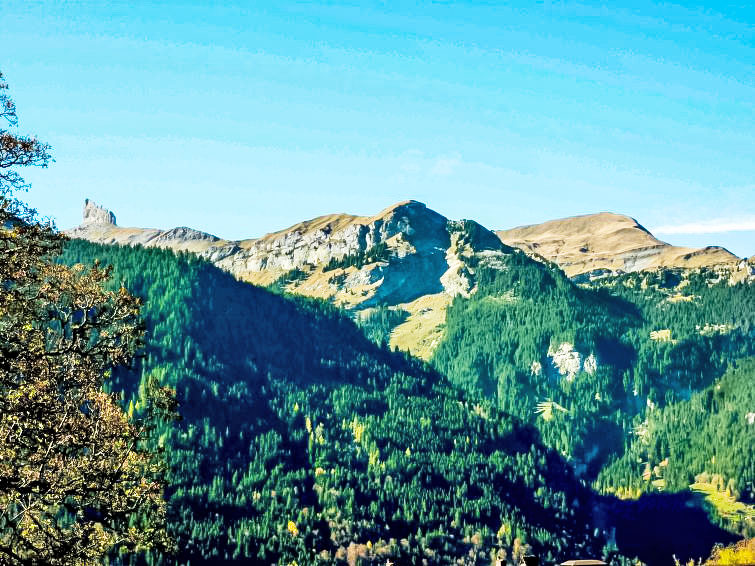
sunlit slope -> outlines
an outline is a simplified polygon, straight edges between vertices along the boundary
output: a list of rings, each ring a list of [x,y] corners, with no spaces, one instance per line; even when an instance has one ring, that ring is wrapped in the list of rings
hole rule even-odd
[[[504,243],[542,257],[559,265],[570,277],[593,272],[629,272],[660,268],[693,268],[722,266],[735,267],[741,260],[723,248],[714,246],[698,249],[673,246],[659,240],[633,218],[617,214],[605,212],[547,221],[541,224],[525,226],[497,231],[498,235]]]

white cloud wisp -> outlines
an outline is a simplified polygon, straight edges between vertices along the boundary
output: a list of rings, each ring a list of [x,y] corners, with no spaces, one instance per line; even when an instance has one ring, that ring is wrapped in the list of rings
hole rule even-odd
[[[665,225],[656,227],[650,231],[655,234],[704,234],[747,231],[755,231],[755,216],[749,216],[747,217],[714,219],[673,225]]]

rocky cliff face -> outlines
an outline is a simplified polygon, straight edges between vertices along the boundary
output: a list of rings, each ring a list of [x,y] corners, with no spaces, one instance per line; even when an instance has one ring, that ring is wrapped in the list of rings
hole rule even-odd
[[[194,252],[243,280],[262,285],[276,284],[290,292],[329,300],[345,308],[366,312],[375,307],[397,308],[408,312],[407,320],[395,330],[394,334],[401,347],[428,357],[437,342],[439,329],[445,320],[445,309],[453,297],[475,292],[475,266],[484,265],[505,269],[507,255],[519,252],[501,243],[494,234],[473,221],[451,221],[417,201],[400,202],[371,217],[337,214],[319,217],[255,239],[231,241],[185,227],[166,230],[118,227],[112,213],[87,201],[83,224],[67,232],[71,237],[109,244],[141,245]]]
[[[268,284],[283,278],[282,283],[290,290],[331,299],[346,306],[368,306],[400,304],[428,294],[444,292],[450,296],[469,293],[474,286],[474,270],[467,267],[467,259],[478,252],[488,261],[498,254],[510,253],[511,249],[494,239],[491,232],[470,221],[452,222],[416,200],[396,204],[371,217],[336,214],[319,217],[255,239],[230,241],[186,227],[164,230],[120,227],[115,224],[115,215],[87,199],[85,205],[84,220],[80,226],[67,232],[72,237],[103,243],[135,244],[192,251],[242,279],[261,284]],[[462,239],[462,234],[472,225],[489,236],[483,247]]]
[[[116,225],[116,217],[112,212],[98,205],[93,201],[85,198],[83,210],[83,218],[82,225],[87,225],[96,224],[114,226]]]
[[[447,219],[418,202],[410,201],[395,205],[372,217],[361,217],[346,215],[329,215],[298,224],[285,230],[256,239],[215,247],[207,252],[209,259],[239,277],[254,282],[263,283],[294,270],[303,270],[309,275],[293,287],[306,294],[334,298],[341,304],[394,304],[426,294],[444,290],[439,278],[446,270],[445,252],[449,245]],[[230,253],[228,247],[235,245],[235,249]]]
[[[243,280],[262,285],[275,285],[293,293],[325,299],[364,316],[377,306],[405,311],[407,318],[392,331],[391,344],[428,359],[442,336],[446,309],[455,295],[467,296],[476,290],[476,270],[480,265],[506,270],[509,255],[524,252],[557,263],[571,276],[587,278],[595,274],[663,267],[697,267],[707,265],[729,265],[746,277],[754,268],[721,248],[690,250],[674,247],[658,240],[631,218],[607,213],[572,218],[498,232],[498,236],[473,221],[451,221],[417,201],[400,202],[373,216],[335,214],[318,217],[258,238],[232,241],[183,226],[168,230],[118,227],[113,213],[87,199],[82,225],[67,232],[69,236],[107,244],[145,245],[195,253]],[[560,350],[550,353],[554,372],[573,379],[572,367],[589,368],[594,360],[580,353]]]
[[[571,277],[587,278],[607,273],[629,272],[661,268],[735,267],[741,260],[723,248],[713,246],[697,249],[672,246],[657,239],[633,218],[611,213],[600,213],[550,221],[542,224],[526,226],[496,232],[501,240],[508,245],[520,248],[532,255],[544,258],[557,264]]]

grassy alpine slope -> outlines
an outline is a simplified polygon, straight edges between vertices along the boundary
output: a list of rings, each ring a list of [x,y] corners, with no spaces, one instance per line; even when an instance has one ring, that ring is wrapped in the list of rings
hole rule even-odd
[[[176,389],[183,421],[161,431],[160,442],[173,469],[169,499],[174,510],[171,527],[180,547],[179,563],[344,564],[361,555],[364,564],[433,564],[505,558],[512,560],[529,547],[546,560],[582,554],[605,555],[612,550],[605,533],[593,524],[590,492],[579,483],[558,453],[542,445],[536,430],[499,410],[492,403],[470,397],[424,364],[374,346],[348,317],[323,302],[277,295],[245,283],[192,256],[164,250],[106,246],[72,240],[60,260],[68,264],[100,262],[114,266],[114,280],[144,299],[143,313],[148,329],[148,347],[138,367],[115,372],[112,388],[125,390],[129,411],[140,411],[140,387],[151,376]],[[117,562],[167,563],[163,557],[148,556],[141,558],[116,557]]]

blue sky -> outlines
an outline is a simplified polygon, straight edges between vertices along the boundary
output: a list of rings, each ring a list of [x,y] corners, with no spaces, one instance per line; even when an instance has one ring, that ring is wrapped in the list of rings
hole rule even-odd
[[[26,172],[34,187],[25,198],[64,228],[78,224],[83,200],[87,196],[114,210],[121,225],[160,227],[188,225],[229,238],[254,237],[327,212],[372,214],[396,201],[415,198],[451,218],[474,218],[491,228],[502,228],[606,210],[632,215],[666,241],[682,245],[723,245],[741,256],[755,254],[755,9],[718,2],[684,5],[635,2],[609,8],[596,3],[454,3],[118,2],[1,1],[0,63],[18,107],[22,131],[33,133],[52,144],[56,161],[49,169]]]

